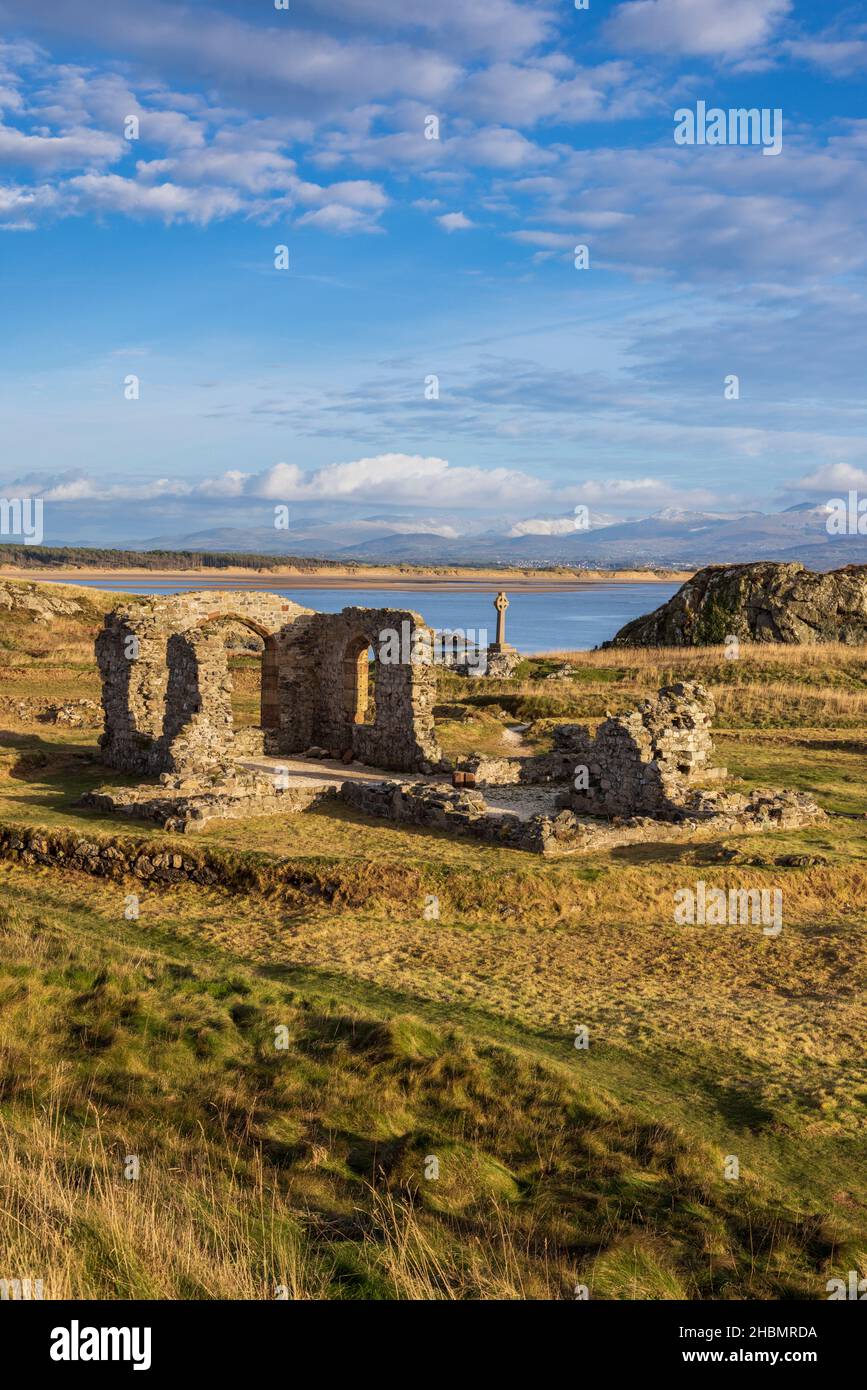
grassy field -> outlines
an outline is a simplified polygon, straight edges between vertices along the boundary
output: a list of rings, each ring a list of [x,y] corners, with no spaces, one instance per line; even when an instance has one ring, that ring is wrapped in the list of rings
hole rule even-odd
[[[573,1298],[580,1283],[596,1298],[823,1298],[828,1277],[867,1267],[867,1060],[867,788],[865,784],[867,650],[754,648],[727,662],[721,651],[578,653],[525,662],[512,683],[441,677],[439,735],[449,751],[514,751],[515,723],[524,750],[545,748],[556,720],[598,721],[677,679],[702,679],[718,701],[717,755],[741,787],[790,786],[812,791],[832,817],[813,831],[702,837],[553,862],[341,812],[212,824],[196,841],[272,888],[147,887],[0,861],[0,999],[1,1277],[43,1278],[46,1297],[273,1298],[279,1288],[295,1298]],[[90,644],[107,597],[88,591],[88,608],[45,632],[17,616],[0,615],[0,822],[118,835],[118,824],[74,805],[84,788],[109,780],[96,759],[97,728],[65,729],[29,717],[26,702],[99,697]],[[777,939],[755,926],[685,927],[673,924],[673,893],[697,881],[782,887],[786,925]],[[232,661],[238,721],[255,722],[258,670],[248,656]],[[275,890],[273,867],[303,871],[327,893]],[[162,830],[125,823],[122,835],[169,844]],[[124,917],[128,893],[140,895],[139,918]],[[574,675],[546,680],[567,656]],[[741,1176],[727,1181],[723,1164],[736,1156]],[[125,1178],[128,1155],[139,1159],[139,1177]],[[589,1047],[575,1048],[575,1028],[588,1029]]]

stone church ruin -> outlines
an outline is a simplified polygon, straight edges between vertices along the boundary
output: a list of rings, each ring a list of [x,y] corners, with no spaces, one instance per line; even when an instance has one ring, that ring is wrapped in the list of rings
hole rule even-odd
[[[443,659],[436,633],[414,611],[352,607],[335,614],[317,613],[269,593],[203,591],[131,602],[108,613],[96,644],[105,718],[100,754],[107,766],[152,780],[137,787],[108,786],[85,794],[84,803],[102,811],[154,820],[176,833],[200,829],[213,819],[293,814],[338,801],[365,815],[479,838],[495,845],[549,854],[580,853],[650,840],[681,838],[701,829],[794,828],[825,816],[812,799],[798,792],[736,792],[714,788],[727,774],[713,765],[713,700],[699,684],[683,683],[664,688],[629,713],[608,717],[594,729],[566,722],[553,726],[551,751],[526,756],[445,758],[438,744],[434,719],[437,663]],[[235,728],[228,644],[261,652],[261,703],[259,726]],[[505,594],[499,594],[497,641],[486,649],[494,678],[502,678],[496,658],[513,668],[520,655],[504,641]]]
[[[433,720],[435,677],[432,667],[399,650],[389,660],[380,660],[382,632],[408,630],[417,649],[430,631],[416,613],[389,609],[347,608],[336,614],[318,613],[268,593],[203,592],[153,598],[109,612],[95,646],[103,687],[105,731],[101,741],[102,759],[112,768],[147,775],[204,771],[240,753],[299,754],[316,745],[330,755],[395,771],[424,771],[441,761]],[[263,642],[260,729],[235,732],[224,625],[228,623],[249,628]],[[368,723],[370,666],[375,670],[375,713]]]

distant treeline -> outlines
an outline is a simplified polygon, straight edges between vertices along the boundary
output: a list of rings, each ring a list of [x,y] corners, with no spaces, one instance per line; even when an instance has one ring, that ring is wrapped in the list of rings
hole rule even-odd
[[[346,564],[333,561],[282,555],[277,556],[240,552],[226,552],[151,550],[142,552],[113,549],[0,544],[0,564],[30,569],[49,568],[69,569],[74,568],[184,571],[189,569],[208,568],[218,570],[236,567],[255,569],[276,569],[283,566],[291,566],[305,571],[323,568],[346,570]]]

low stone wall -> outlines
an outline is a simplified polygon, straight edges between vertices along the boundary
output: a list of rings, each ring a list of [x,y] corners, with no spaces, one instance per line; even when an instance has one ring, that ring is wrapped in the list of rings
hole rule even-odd
[[[687,839],[702,831],[721,833],[737,830],[802,829],[828,819],[809,794],[786,791],[755,791],[748,795],[718,792],[695,793],[687,807],[665,819],[650,816],[614,817],[609,819],[581,817],[565,807],[555,815],[538,815],[523,819],[511,812],[500,812],[488,805],[482,792],[388,781],[380,783],[343,783],[341,800],[360,812],[394,821],[473,836],[489,843],[547,855],[579,854],[608,850],[638,843]]]
[[[87,875],[118,887],[101,896],[102,908],[115,901],[119,934],[125,931],[125,897],[132,892],[156,892],[174,885],[200,885],[229,894],[256,895],[267,912],[270,900],[309,921],[309,912],[337,909],[358,912],[378,905],[392,912],[395,920],[417,920],[428,892],[445,892],[458,915],[478,904],[465,871],[439,863],[408,863],[398,852],[384,860],[359,858],[295,860],[257,851],[238,852],[192,840],[167,840],[155,835],[110,834],[78,831],[0,823],[0,859],[25,866],[37,865]],[[514,896],[523,881],[521,872],[500,875],[491,893],[498,910],[505,914],[514,906]]]
[[[121,883],[131,878],[147,884],[162,885],[187,882],[239,893],[260,892],[270,893],[296,904],[318,899],[328,903],[338,900],[351,906],[362,906],[368,897],[363,880],[355,883],[346,875],[338,882],[327,865],[321,870],[299,868],[283,860],[249,855],[238,856],[196,845],[195,849],[180,848],[155,841],[80,834],[37,827],[0,825],[0,857],[24,864],[38,864],[82,872]]]
[[[78,803],[88,808],[129,818],[151,820],[173,833],[187,833],[199,831],[215,820],[298,814],[339,795],[337,785],[296,785],[281,787],[278,778],[234,768],[209,783],[204,779],[165,775],[158,785],[143,785],[131,788],[99,788],[84,794]]]
[[[514,813],[493,811],[487,804],[481,792],[446,787],[386,781],[381,783],[343,783],[340,796],[346,804],[364,814],[452,833],[467,834],[505,847],[544,852],[543,816],[524,821]]]

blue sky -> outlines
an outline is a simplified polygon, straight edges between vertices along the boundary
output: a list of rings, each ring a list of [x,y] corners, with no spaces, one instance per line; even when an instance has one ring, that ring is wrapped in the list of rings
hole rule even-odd
[[[867,487],[864,282],[867,208],[867,6],[782,0],[591,0],[589,6],[484,0],[293,0],[287,12],[269,3],[166,3],[0,0],[0,430],[0,480],[5,494],[45,496],[45,541],[139,541],[228,525],[269,525],[275,503],[288,503],[294,523],[390,517],[397,528],[459,532],[569,514],[578,503],[609,516],[641,516],[660,508],[769,509]],[[697,105],[781,109],[784,149],[675,145],[674,111]],[[575,270],[574,245],[589,246],[590,269]],[[723,398],[727,375],[739,376],[740,399]],[[128,374],[140,378],[139,400],[123,398]],[[275,246],[288,246],[289,270],[274,268]],[[425,378],[439,377],[439,399],[425,399]],[[427,117],[439,118],[439,140],[424,139]],[[138,140],[123,137],[128,116],[138,117]]]

